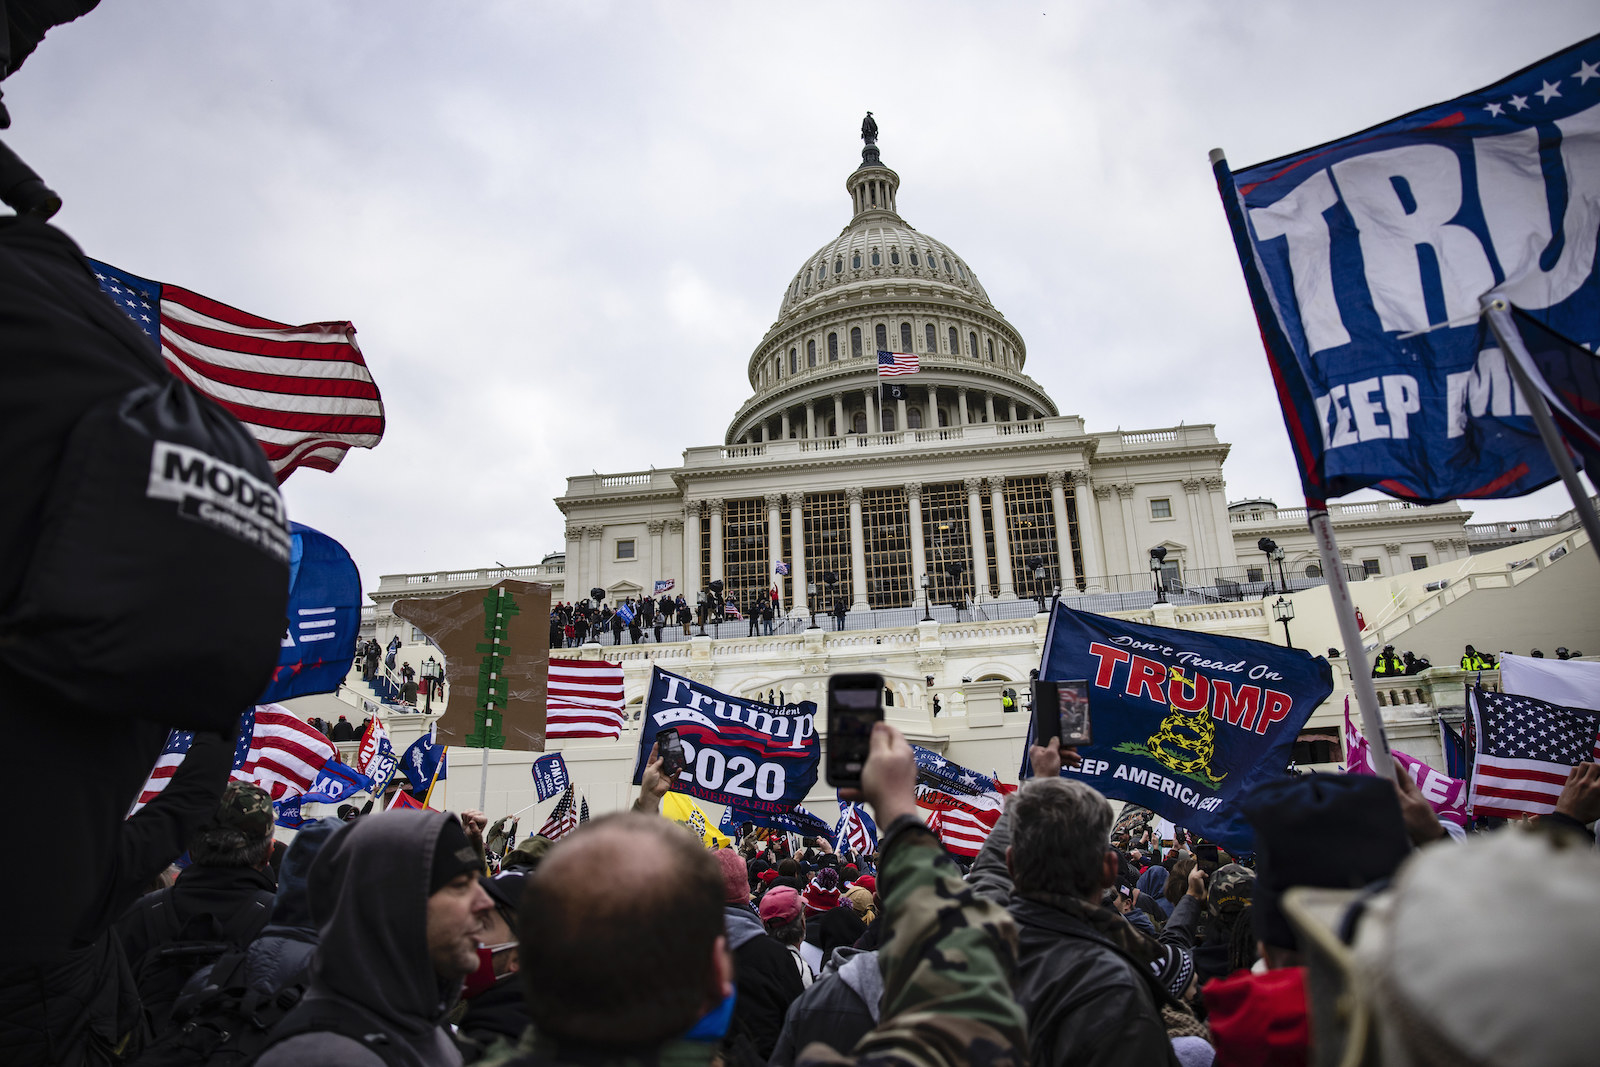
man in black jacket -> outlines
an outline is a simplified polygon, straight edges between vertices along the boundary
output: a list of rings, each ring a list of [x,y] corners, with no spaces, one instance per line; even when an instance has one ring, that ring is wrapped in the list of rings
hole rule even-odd
[[[1101,896],[1118,879],[1120,856],[1108,846],[1113,814],[1107,800],[1085,783],[1059,777],[1061,756],[1053,739],[1049,749],[1032,748],[1035,776],[1014,794],[975,862],[968,878],[984,896],[1007,904],[1020,933],[1016,998],[1027,1013],[1030,1063],[1137,1067],[1177,1063],[1159,1009],[1167,994],[1157,984],[1152,965],[1161,954],[1159,945],[1135,931],[1119,913],[1100,904]]]
[[[728,947],[732,955],[738,983],[738,994],[726,1040],[732,1063],[764,1063],[770,1058],[791,1004],[805,989],[789,950],[768,933],[751,906],[745,865],[736,852],[725,849],[714,853],[724,877],[724,918]]]

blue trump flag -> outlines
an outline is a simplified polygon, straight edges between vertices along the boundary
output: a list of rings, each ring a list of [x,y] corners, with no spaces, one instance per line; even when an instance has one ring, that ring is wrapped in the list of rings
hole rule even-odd
[[[359,573],[349,553],[334,539],[310,527],[291,522],[290,589],[285,633],[280,644],[280,657],[269,684],[256,703],[272,703],[303,695],[333,692],[343,681],[351,666],[359,627],[362,596]]]
[[[829,826],[818,816],[799,806],[788,812],[774,813],[759,812],[731,806],[725,808],[718,826],[723,832],[732,835],[743,824],[751,824],[799,834],[804,837],[829,837],[831,833]]]
[[[406,749],[401,761],[401,770],[411,784],[411,792],[419,794],[427,790],[437,774],[441,778],[445,777],[445,768],[441,765],[447,748],[435,744],[433,735],[429,733],[421,736]]]
[[[307,797],[302,795],[272,802],[276,825],[289,829],[298,829],[317,820],[304,817],[301,811],[301,804]]]
[[[1294,741],[1314,709],[1332,692],[1332,670],[1324,658],[1258,641],[1145,625],[1073,610],[1058,604],[1052,617],[1041,664],[1041,678],[1056,681],[1087,679],[1094,744],[1079,749],[1083,765],[1062,772],[1082,779],[1106,796],[1137,804],[1232,851],[1253,852],[1253,832],[1231,801],[1247,790],[1286,773]],[[1031,775],[1025,748],[1022,774]]]
[[[318,773],[310,790],[302,796],[302,801],[330,803],[337,802],[363,790],[372,788],[375,780],[336,760],[329,760]]]
[[[535,759],[532,765],[532,774],[535,782],[538,799],[542,801],[565,791],[570,784],[570,780],[563,756],[559,753],[551,753]]]
[[[650,751],[661,728],[675,727],[681,736],[688,765],[672,787],[674,791],[750,813],[777,814],[794,810],[816,782],[821,751],[815,728],[816,706],[813,702],[776,706],[735,697],[655,667],[652,671],[642,724],[640,745],[633,782],[639,784]]]
[[[1346,138],[1233,172],[1217,153],[1212,163],[1264,342],[1306,496],[1314,504],[1367,486],[1417,502],[1525,495],[1557,477],[1495,335],[1479,312],[1486,298],[1503,300],[1569,341],[1592,348],[1600,339],[1600,280],[1595,271],[1600,204],[1600,37],[1594,37],[1476,92],[1404,115]]]

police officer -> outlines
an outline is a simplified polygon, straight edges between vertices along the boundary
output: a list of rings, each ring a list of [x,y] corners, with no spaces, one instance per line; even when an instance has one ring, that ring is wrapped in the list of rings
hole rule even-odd
[[[1470,643],[1464,646],[1464,653],[1460,662],[1461,670],[1485,670],[1492,669],[1496,666],[1493,657],[1477,652]]]
[[[1405,667],[1399,657],[1394,654],[1394,645],[1385,645],[1372,669],[1372,677],[1402,676],[1405,672]]]

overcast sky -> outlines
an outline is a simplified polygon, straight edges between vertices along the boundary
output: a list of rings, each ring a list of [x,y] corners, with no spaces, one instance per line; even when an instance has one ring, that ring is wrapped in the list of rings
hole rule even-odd
[[[1206,156],[1222,146],[1236,168],[1328,140],[1493,81],[1600,30],[1594,2],[1281,2],[845,3],[840,4],[272,2],[106,0],[89,16],[54,32],[3,89],[15,122],[6,139],[66,200],[57,221],[91,256],[285,322],[350,319],[385,399],[389,431],[377,450],[352,450],[338,472],[299,471],[285,484],[291,515],[344,541],[372,589],[381,573],[531,562],[564,546],[557,496],[567,475],[676,466],[685,447],[720,443],[728,420],[750,393],[744,369],[798,267],[850,219],[843,179],[859,162],[861,115],[875,111],[884,161],[901,175],[901,215],[960,252],[1027,343],[1028,372],[1093,431],[1212,422],[1231,447],[1227,494],[1299,505],[1298,480]],[[1559,484],[1529,498],[1473,505],[1483,520],[1555,514],[1571,506]]]

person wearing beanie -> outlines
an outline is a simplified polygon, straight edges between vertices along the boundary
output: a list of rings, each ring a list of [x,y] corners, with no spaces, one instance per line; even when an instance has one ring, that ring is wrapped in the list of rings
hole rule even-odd
[[[308,990],[293,1010],[273,1030],[257,1067],[303,1067],[307,1064],[380,1064],[400,1053],[405,1060],[428,1067],[456,1067],[462,1060],[444,1021],[462,993],[464,980],[479,968],[479,941],[495,902],[478,880],[483,873],[480,856],[454,814],[412,809],[365,816],[336,830],[309,869],[308,894],[320,937]],[[390,1046],[385,1056],[373,1051],[376,1045]]]
[[[738,854],[724,848],[713,853],[722,873],[724,889],[723,910],[728,948],[732,955],[738,984],[738,993],[726,1039],[731,1063],[749,1062],[752,1055],[763,1064],[771,1055],[789,1007],[805,988],[787,947],[768,933],[763,923],[751,906],[746,869]]]
[[[836,947],[853,945],[866,930],[866,926],[849,901],[843,900],[837,871],[831,868],[823,868],[802,894],[801,898],[807,914],[806,942],[817,949],[818,959],[813,969],[820,972],[822,962],[827,960]]]

